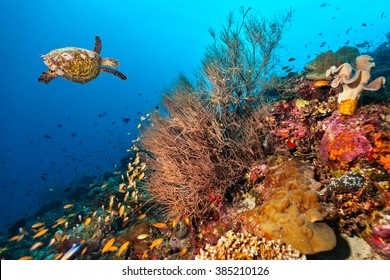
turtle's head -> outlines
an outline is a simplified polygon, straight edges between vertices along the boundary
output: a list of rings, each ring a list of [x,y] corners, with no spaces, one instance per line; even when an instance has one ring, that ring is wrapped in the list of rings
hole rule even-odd
[[[115,59],[111,58],[103,58],[102,61],[102,66],[116,67],[120,65],[119,61]]]

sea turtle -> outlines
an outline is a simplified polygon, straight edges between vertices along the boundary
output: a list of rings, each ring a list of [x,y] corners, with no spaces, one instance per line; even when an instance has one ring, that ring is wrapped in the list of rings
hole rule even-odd
[[[38,79],[39,82],[48,83],[59,76],[61,76],[66,79],[74,82],[83,84],[94,79],[102,72],[107,72],[119,77],[123,80],[127,80],[127,77],[122,73],[109,67],[116,67],[120,64],[116,59],[110,58],[101,58],[100,53],[102,46],[99,36],[95,36],[95,45],[93,51],[85,49],[73,47],[69,47],[52,50],[52,51],[45,55],[40,55],[44,60],[44,62],[50,69],[42,73]]]

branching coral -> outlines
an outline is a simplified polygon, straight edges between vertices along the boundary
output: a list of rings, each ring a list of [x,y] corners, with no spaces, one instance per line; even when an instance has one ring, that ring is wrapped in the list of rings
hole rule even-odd
[[[199,254],[196,257],[197,260],[285,260],[306,259],[306,257],[297,250],[288,245],[283,244],[280,240],[274,241],[268,241],[263,238],[260,238],[247,233],[235,233],[232,231],[228,231],[225,235],[221,237],[216,245],[214,246],[207,244],[204,249],[201,249]]]
[[[375,66],[372,57],[365,55],[361,55],[356,58],[356,65],[357,69],[353,77],[351,77],[352,73],[352,67],[349,63],[345,63],[339,66],[340,67],[333,66],[326,71],[326,76],[333,78],[331,85],[334,89],[340,86],[343,87],[338,96],[339,112],[344,115],[353,115],[357,108],[359,97],[364,90],[369,91],[378,91],[385,83],[385,77],[379,77],[370,83],[368,83],[371,75],[370,74],[371,69]]]

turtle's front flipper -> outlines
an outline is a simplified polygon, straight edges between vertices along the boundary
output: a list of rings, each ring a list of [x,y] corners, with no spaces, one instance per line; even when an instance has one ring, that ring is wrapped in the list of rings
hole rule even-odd
[[[100,54],[102,46],[101,40],[99,36],[96,36],[95,39],[95,45],[93,51],[99,54]]]
[[[49,70],[48,70],[44,72],[39,76],[38,81],[47,84],[52,80],[58,77],[58,74],[56,72]]]
[[[122,79],[123,80],[127,80],[127,77],[122,73],[114,69],[108,68],[104,68],[104,67],[99,71],[104,72],[110,73]]]

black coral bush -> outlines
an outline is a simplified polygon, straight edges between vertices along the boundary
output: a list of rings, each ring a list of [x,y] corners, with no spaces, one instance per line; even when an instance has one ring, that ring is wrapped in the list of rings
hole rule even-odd
[[[269,30],[271,24],[278,24],[279,39],[272,45],[271,54],[277,45],[285,25],[291,18],[291,12],[287,13],[282,22],[257,21],[255,26],[255,18],[247,19],[248,10],[242,10],[242,20],[235,26],[230,16],[227,24],[220,36],[230,37],[220,45],[215,42],[206,52],[202,68],[203,76],[194,87],[185,76],[180,75],[173,87],[163,95],[163,111],[153,115],[151,125],[142,132],[141,141],[145,159],[149,169],[148,180],[146,188],[154,201],[163,207],[168,219],[180,217],[189,218],[194,221],[204,218],[225,198],[228,192],[242,181],[246,172],[255,163],[263,160],[272,147],[272,139],[268,139],[268,107],[258,102],[258,98],[267,88],[260,86],[266,77],[264,66],[269,66],[267,62],[260,63],[260,58],[253,58],[252,47],[245,48],[239,47],[249,43],[242,40],[250,38],[256,33],[247,32],[255,27]],[[254,67],[246,76],[242,73],[248,70],[240,68]],[[244,55],[253,62],[242,63]],[[217,40],[215,33],[211,32],[212,37]],[[241,29],[246,31],[241,35]],[[272,61],[269,56],[266,61]]]

